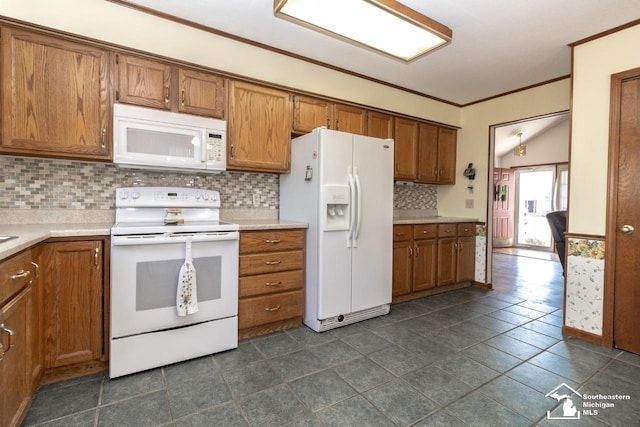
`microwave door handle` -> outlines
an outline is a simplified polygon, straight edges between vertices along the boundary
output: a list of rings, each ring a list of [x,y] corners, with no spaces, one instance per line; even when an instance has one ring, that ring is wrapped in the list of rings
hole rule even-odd
[[[201,161],[202,163],[206,163],[208,159],[208,140],[206,131],[203,131],[203,136],[201,146]]]

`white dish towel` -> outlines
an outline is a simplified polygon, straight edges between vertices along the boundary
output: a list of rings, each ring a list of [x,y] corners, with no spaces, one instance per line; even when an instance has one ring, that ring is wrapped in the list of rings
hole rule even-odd
[[[184,316],[198,312],[197,290],[196,281],[196,272],[191,253],[191,249],[192,241],[190,236],[186,239],[185,260],[179,272],[176,303],[178,316]]]

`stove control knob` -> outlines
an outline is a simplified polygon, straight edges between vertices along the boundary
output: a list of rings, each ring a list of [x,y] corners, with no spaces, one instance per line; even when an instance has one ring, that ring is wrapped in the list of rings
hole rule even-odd
[[[201,195],[199,194],[200,193],[196,194],[195,198],[197,199],[195,200],[199,200],[201,199]]]
[[[126,191],[121,191],[119,195],[122,200],[123,198],[123,200],[128,198],[129,197],[129,193]]]
[[[132,193],[131,198],[134,199],[134,200],[139,198],[140,197],[140,193],[136,191]]]
[[[209,199],[209,195],[206,193],[205,192],[202,196],[202,199],[206,201],[207,200]]]

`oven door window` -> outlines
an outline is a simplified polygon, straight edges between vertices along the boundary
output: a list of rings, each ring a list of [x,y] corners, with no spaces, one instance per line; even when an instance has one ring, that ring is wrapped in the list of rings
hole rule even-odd
[[[176,306],[176,290],[180,268],[184,262],[182,258],[172,260],[139,262],[136,266],[136,311],[151,310]],[[221,298],[221,283],[222,277],[221,265],[222,257],[211,257],[195,258],[193,261],[196,272],[197,294],[198,303],[214,300]],[[171,277],[175,280],[165,280]]]

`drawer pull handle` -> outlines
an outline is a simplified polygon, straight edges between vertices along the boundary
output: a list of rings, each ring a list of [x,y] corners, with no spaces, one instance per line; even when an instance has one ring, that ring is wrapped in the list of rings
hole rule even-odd
[[[278,261],[266,261],[265,264],[268,265],[277,265],[281,263],[282,261],[280,260],[276,260]]]
[[[270,287],[275,286],[281,285],[283,283],[280,281],[276,282],[266,282],[265,285],[266,286]]]
[[[396,232],[395,235],[397,236],[401,236],[405,233],[400,232]]]
[[[12,280],[15,280],[26,277],[30,275],[30,271],[20,270],[19,272],[10,276]]]
[[[423,229],[423,234],[428,234],[429,232],[430,231],[424,230]]]
[[[446,228],[445,233],[450,233],[453,231],[449,229],[447,229]]]
[[[272,312],[280,310],[281,306],[278,305],[278,306],[270,308],[270,307],[265,308],[265,311],[268,312]]]
[[[281,239],[276,239],[272,240],[269,239],[265,240],[265,243],[276,244],[276,243],[280,243],[281,241]]]

